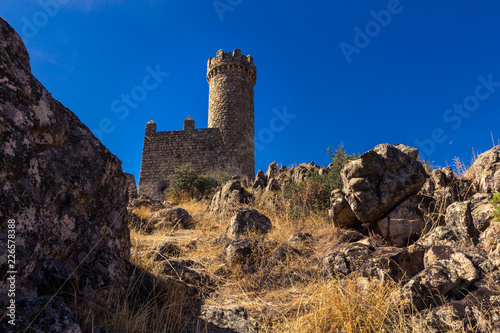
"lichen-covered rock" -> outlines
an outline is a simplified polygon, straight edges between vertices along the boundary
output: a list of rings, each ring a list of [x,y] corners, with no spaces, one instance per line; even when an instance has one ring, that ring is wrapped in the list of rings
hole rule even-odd
[[[37,79],[30,73],[29,58],[21,39],[7,23],[0,18],[0,139],[0,226],[0,243],[7,244],[7,220],[15,219],[16,243],[17,299],[38,297],[37,289],[26,281],[41,261],[49,259],[66,263],[79,282],[76,292],[90,301],[94,298],[99,299],[97,293],[113,283],[119,272],[118,268],[130,254],[130,245],[126,206],[128,202],[126,178],[121,169],[121,162],[104,147],[85,125],[81,123],[77,116],[53,98]],[[0,275],[4,276],[9,269],[7,262],[6,245],[0,248]],[[0,306],[6,304],[7,286],[3,280],[0,284]]]
[[[253,184],[252,187],[255,190],[262,190],[266,188],[267,184],[267,177],[265,173],[261,170],[260,169],[257,173]]]
[[[227,228],[226,232],[229,237],[236,238],[244,234],[249,233],[253,233],[264,234],[270,231],[272,225],[270,219],[263,214],[258,211],[254,209],[240,208],[234,214],[231,219]]]
[[[424,230],[429,221],[426,218],[434,203],[434,199],[430,197],[418,195],[415,195],[405,200],[386,216],[377,222],[377,231],[388,241],[390,245],[397,246],[407,246],[417,240]]]
[[[341,190],[333,190],[330,198],[330,202],[329,217],[333,222],[335,226],[342,228],[353,228],[360,227],[361,223],[353,212],[343,194]]]
[[[8,317],[4,318],[0,323],[0,331],[7,333],[12,333],[25,331],[48,332],[58,332],[81,333],[82,331],[71,312],[63,301],[59,297],[45,296],[41,296],[24,300],[17,304],[16,309],[15,328],[8,324]]]
[[[257,332],[257,321],[248,315],[246,311],[242,306],[234,305],[228,306],[209,306],[203,309],[201,317],[209,323],[216,325],[217,329],[209,330],[209,332],[218,332],[251,333]]]
[[[436,246],[428,250],[425,255],[424,260],[425,269],[411,279],[408,283],[404,285],[403,290],[407,296],[417,308],[421,309],[431,305],[440,305],[441,300],[449,293],[463,294],[465,289],[473,283],[480,277],[480,274],[472,262],[467,256],[451,247],[443,246]]]
[[[234,240],[229,242],[224,248],[224,254],[226,258],[227,262],[234,264],[242,264],[246,262],[255,250],[257,242],[252,239],[240,239]]]
[[[230,214],[239,208],[246,204],[250,203],[253,198],[252,194],[245,190],[245,188],[241,186],[240,180],[231,180],[225,184],[221,190],[216,193],[212,199],[211,204],[209,210],[214,213],[223,214]]]
[[[151,216],[151,221],[156,224],[160,223],[162,227],[181,228],[189,228],[192,220],[191,216],[185,209],[181,208],[174,208],[170,209],[159,210]]]
[[[311,234],[307,233],[300,232],[294,234],[290,236],[288,240],[289,244],[295,247],[300,249],[301,248],[310,246],[314,241],[314,237]]]
[[[280,173],[279,170],[278,164],[276,162],[272,162],[268,167],[268,169],[266,173],[266,176],[267,180],[273,179],[277,179],[278,178]]]
[[[470,199],[471,207],[471,213],[474,225],[476,229],[480,232],[485,231],[490,225],[493,220],[494,216],[495,207],[489,201],[491,198],[491,194],[477,193]]]
[[[129,173],[125,173],[126,178],[129,201],[134,199],[138,198],[138,193],[135,179],[134,175]]]
[[[497,257],[497,259],[500,263],[500,221],[492,224],[481,234],[480,239],[480,245],[493,257]]]
[[[480,288],[467,295],[463,300],[455,301],[443,305],[431,311],[429,320],[430,326],[438,332],[478,332],[483,333],[500,331],[500,298],[499,293],[485,288]]]
[[[343,275],[347,275],[351,273],[356,273],[368,278],[383,281],[388,278],[397,281],[406,280],[412,277],[423,269],[423,263],[424,249],[417,247],[408,248],[382,247],[376,249],[370,246],[358,243],[351,243],[349,244],[344,244],[333,251],[323,259],[322,265],[329,273],[334,275],[339,273]]]
[[[454,203],[447,208],[445,217],[446,225],[450,227],[460,240],[462,242],[465,244],[469,244],[473,245],[477,244],[479,236],[479,232],[475,227],[473,221],[471,208],[470,201],[464,202],[458,202]]]
[[[492,193],[500,191],[500,145],[493,148],[480,155],[477,159],[467,171],[464,177],[471,180],[477,185],[480,192],[487,193]]]
[[[358,219],[364,223],[368,222],[375,223],[407,198],[418,193],[427,178],[427,174],[421,163],[417,161],[418,149],[400,144],[396,145],[382,144],[363,154],[357,159],[348,161],[342,169],[341,174],[343,182],[343,193],[352,210]]]

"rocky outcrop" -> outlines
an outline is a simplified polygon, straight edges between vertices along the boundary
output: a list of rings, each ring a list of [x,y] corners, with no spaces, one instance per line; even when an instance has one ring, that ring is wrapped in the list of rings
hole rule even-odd
[[[500,146],[497,146],[480,155],[470,168],[466,171],[465,178],[470,180],[477,185],[479,191],[485,193],[492,193],[500,191]]]
[[[364,223],[375,223],[407,198],[418,193],[425,182],[427,175],[421,163],[417,161],[418,149],[400,144],[396,145],[382,144],[363,154],[357,159],[348,161],[344,166],[341,172],[343,183],[343,192],[348,203],[357,218]]]
[[[2,244],[7,244],[7,220],[15,224],[16,262],[14,269],[7,264],[7,246],[0,247],[0,276],[5,277],[8,271],[16,270],[16,298],[18,302],[24,299],[26,307],[35,308],[47,295],[71,285],[71,294],[91,303],[101,304],[106,298],[108,287],[128,278],[121,270],[129,265],[126,261],[130,254],[130,245],[126,206],[128,202],[126,178],[121,169],[121,163],[91,132],[74,114],[55,99],[30,72],[29,57],[21,39],[7,23],[0,17],[0,189],[0,239]],[[48,323],[58,323],[57,329],[67,331],[79,331],[71,322],[70,315],[54,297],[46,310],[52,309],[52,304],[61,311],[45,316],[45,324],[38,318],[40,330],[47,331]],[[7,284],[3,278],[0,287],[0,306],[7,306]],[[69,307],[76,303],[67,301]]]
[[[221,190],[216,193],[213,198],[209,209],[211,212],[221,214],[231,214],[236,210],[244,205],[248,204],[253,200],[253,195],[246,190],[241,184],[240,180],[234,179],[226,183]]]
[[[341,190],[334,190],[331,195],[330,199],[330,203],[329,216],[335,225],[341,228],[355,228],[361,226],[361,223],[356,216],[350,207]]]
[[[134,199],[138,198],[138,193],[135,178],[133,174],[125,173],[126,180],[127,184],[128,195],[129,197],[129,201]]]
[[[393,210],[385,217],[378,221],[376,226],[377,230],[389,244],[400,247],[409,245],[418,239],[425,230],[426,226],[430,228],[430,222],[427,218],[434,205],[434,199],[425,196],[415,195],[405,200]]]

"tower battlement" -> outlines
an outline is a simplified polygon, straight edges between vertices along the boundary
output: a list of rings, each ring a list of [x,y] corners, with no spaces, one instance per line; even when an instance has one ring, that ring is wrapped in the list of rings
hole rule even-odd
[[[253,62],[253,58],[249,55],[242,55],[240,50],[235,48],[233,52],[225,52],[221,49],[222,50],[217,51],[215,58],[209,58],[207,65],[207,81],[210,82],[211,78],[216,75],[224,73],[233,72],[239,72],[249,77],[255,86],[256,80],[256,67]]]

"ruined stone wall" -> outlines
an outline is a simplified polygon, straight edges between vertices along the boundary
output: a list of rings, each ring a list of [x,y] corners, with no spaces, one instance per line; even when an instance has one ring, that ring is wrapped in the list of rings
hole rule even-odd
[[[228,160],[227,171],[253,179],[255,174],[254,131],[254,86],[256,82],[256,68],[250,55],[242,56],[240,50],[236,49],[231,53],[224,53],[222,49],[217,52],[216,58],[209,58],[207,65],[207,80],[210,86],[209,97],[209,109],[208,128],[220,128],[223,143],[228,153]]]
[[[156,132],[156,125],[150,121],[146,126],[146,133],[144,142],[139,184],[139,194],[148,196],[154,199],[161,200],[163,197],[163,192],[168,186],[167,178],[177,168],[183,164],[187,163],[191,163],[199,172],[204,173],[214,171],[218,169],[225,169],[227,162],[226,153],[221,144],[220,130],[216,128],[194,129],[194,119],[192,123],[189,121],[185,121],[185,129],[177,131]]]

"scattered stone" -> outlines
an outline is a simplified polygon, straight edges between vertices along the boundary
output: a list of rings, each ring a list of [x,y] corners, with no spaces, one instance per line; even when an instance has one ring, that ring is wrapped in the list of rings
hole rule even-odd
[[[256,175],[256,177],[252,186],[252,188],[256,190],[260,189],[262,190],[266,188],[267,184],[267,177],[265,173],[261,170],[259,170]]]
[[[300,248],[300,247],[309,246],[312,244],[314,239],[312,235],[308,233],[304,233],[300,232],[294,234],[289,237],[288,241],[290,245]]]
[[[171,243],[165,243],[158,248],[158,251],[157,260],[164,260],[171,257],[176,257],[180,256],[182,252],[179,246],[176,245]]]
[[[228,226],[226,232],[228,236],[232,238],[236,238],[244,234],[249,233],[253,233],[264,234],[270,231],[272,227],[271,221],[266,216],[254,209],[240,208],[234,213]]]
[[[151,221],[157,224],[162,222],[162,227],[181,228],[185,229],[191,226],[192,217],[187,211],[182,208],[173,208],[171,209],[164,209],[159,211],[155,213],[151,216]]]
[[[254,239],[237,239],[239,240],[234,240],[227,244],[224,248],[224,253],[227,262],[234,264],[242,264],[246,262],[250,258],[254,251],[256,247],[257,243]]]
[[[209,306],[204,309],[201,316],[206,321],[215,325],[219,328],[226,328],[232,330],[229,332],[242,333],[250,333],[257,332],[257,321],[248,315],[245,309],[241,306],[235,305],[229,306]]]

